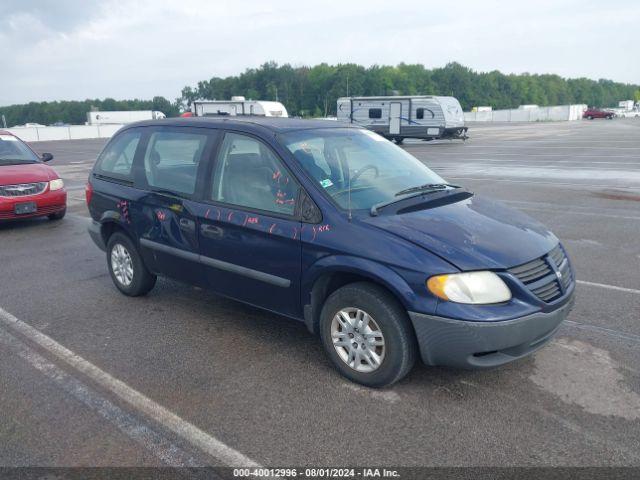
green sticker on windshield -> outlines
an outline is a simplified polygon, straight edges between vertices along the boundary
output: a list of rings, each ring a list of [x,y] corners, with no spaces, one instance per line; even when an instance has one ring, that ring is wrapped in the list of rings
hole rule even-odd
[[[323,188],[327,188],[333,185],[333,182],[329,179],[323,179],[325,180],[321,180],[320,183]]]

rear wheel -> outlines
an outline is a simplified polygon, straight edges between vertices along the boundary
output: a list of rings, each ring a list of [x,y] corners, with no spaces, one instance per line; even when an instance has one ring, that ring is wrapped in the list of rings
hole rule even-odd
[[[384,387],[397,382],[407,374],[415,363],[417,351],[415,336],[406,313],[393,296],[385,290],[373,284],[363,282],[351,284],[341,288],[330,295],[323,307],[320,320],[320,332],[323,345],[330,359],[339,372],[352,381],[371,387]]]
[[[586,119],[593,120],[594,117],[590,115],[586,117],[588,118]]]
[[[131,239],[126,235],[117,231],[109,239],[107,245],[107,260],[109,272],[114,283],[119,290],[124,294],[130,296],[139,296],[147,294],[154,286],[156,282],[156,276],[149,272]]]
[[[48,215],[48,218],[51,220],[60,220],[64,218],[66,214],[66,208],[58,212]]]

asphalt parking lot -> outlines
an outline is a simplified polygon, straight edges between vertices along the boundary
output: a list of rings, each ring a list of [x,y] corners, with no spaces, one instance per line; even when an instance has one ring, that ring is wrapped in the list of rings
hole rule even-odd
[[[417,366],[405,380],[388,390],[370,390],[348,382],[332,369],[318,342],[302,325],[169,280],[162,280],[147,298],[128,298],[117,292],[108,276],[104,256],[89,240],[83,185],[104,140],[33,143],[35,150],[55,153],[52,163],[69,186],[70,212],[62,222],[35,220],[0,226],[0,465],[91,466],[218,465],[248,462],[272,466],[422,466],[566,466],[640,465],[640,120],[471,126],[468,142],[407,142],[405,148],[450,181],[506,202],[547,224],[563,242],[574,263],[578,280],[576,306],[555,340],[533,356],[493,371],[476,372]]]

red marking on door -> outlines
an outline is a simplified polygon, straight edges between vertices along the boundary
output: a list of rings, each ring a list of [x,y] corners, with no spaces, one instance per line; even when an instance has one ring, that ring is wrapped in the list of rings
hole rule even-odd
[[[210,212],[210,209],[207,209],[207,210],[205,214],[205,218],[209,219],[208,218]]]
[[[230,222],[233,216],[233,212],[229,212],[228,216],[227,217],[227,221],[229,221]]]
[[[156,210],[156,215],[158,219],[158,220],[163,221],[166,219],[166,215],[164,211],[160,210],[158,210],[157,212]]]
[[[271,234],[273,233],[273,229],[274,229],[276,225],[274,222],[274,225],[273,223],[269,229],[269,233]]]

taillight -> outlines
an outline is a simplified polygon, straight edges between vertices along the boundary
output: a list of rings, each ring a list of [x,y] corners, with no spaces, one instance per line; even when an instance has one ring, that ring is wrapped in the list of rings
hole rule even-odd
[[[89,182],[88,181],[85,187],[85,194],[87,207],[89,207],[92,198],[93,192],[93,188],[91,183]]]

